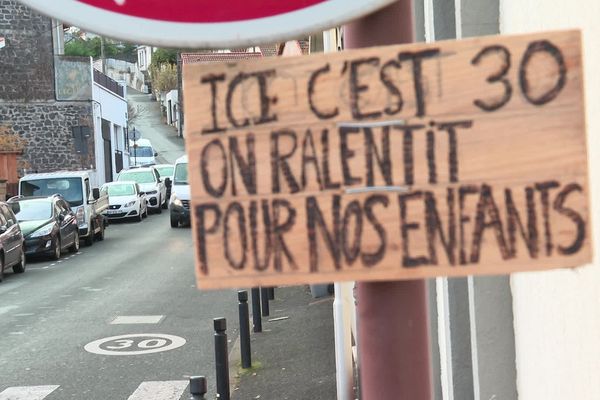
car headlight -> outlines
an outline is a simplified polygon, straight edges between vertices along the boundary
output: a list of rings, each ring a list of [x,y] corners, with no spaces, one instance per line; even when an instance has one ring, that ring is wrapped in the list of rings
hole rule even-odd
[[[49,235],[52,232],[53,228],[53,224],[49,224],[33,232],[30,236],[31,237],[37,237]]]
[[[179,198],[173,193],[171,196],[170,201],[170,203],[176,206],[183,207],[183,204]]]
[[[134,200],[135,201],[131,201],[125,204],[124,206],[125,208],[129,207],[133,207],[131,206],[135,205],[136,201]]]
[[[80,227],[86,224],[85,215],[85,211],[83,207],[79,207],[76,212],[76,217],[79,228]]]
[[[146,194],[149,195],[153,195],[157,193],[157,190],[153,190],[151,191],[147,191]]]

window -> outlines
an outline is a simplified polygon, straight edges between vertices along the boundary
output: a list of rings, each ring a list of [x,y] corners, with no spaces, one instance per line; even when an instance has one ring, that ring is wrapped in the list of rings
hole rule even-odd
[[[111,196],[130,196],[135,195],[135,189],[133,185],[129,184],[121,184],[117,185],[111,185],[106,187],[108,195]]]
[[[166,166],[162,167],[156,167],[156,169],[161,177],[163,178],[165,177],[169,177],[173,175],[174,167],[172,166]]]
[[[174,176],[174,180],[173,184],[176,185],[187,185],[188,183],[188,168],[187,170],[188,164],[186,163],[180,163],[176,165]]]
[[[82,205],[84,201],[82,183],[80,178],[51,178],[47,179],[41,179],[25,181],[21,181],[21,194],[25,196],[50,196],[54,194],[59,194],[73,207]],[[89,194],[89,180],[86,179],[86,189]]]
[[[154,156],[154,152],[152,147],[148,146],[138,146],[134,145],[133,148],[133,153],[135,157],[152,157]]]
[[[118,181],[134,181],[141,184],[146,183],[152,183],[156,182],[156,178],[151,171],[134,171],[130,172],[119,174]]]
[[[52,217],[52,213],[53,207],[51,201],[45,199],[43,200],[31,200],[19,201],[13,208],[15,211],[18,221],[22,222],[25,221],[46,220]],[[58,213],[58,209],[56,212]]]

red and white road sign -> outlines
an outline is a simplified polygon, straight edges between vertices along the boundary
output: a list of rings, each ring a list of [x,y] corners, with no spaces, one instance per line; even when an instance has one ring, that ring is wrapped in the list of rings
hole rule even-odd
[[[20,0],[25,4],[54,18],[88,30],[108,36],[138,43],[184,47],[210,47],[217,48],[250,45],[301,37],[306,34],[334,27],[389,4],[395,0],[170,0]]]

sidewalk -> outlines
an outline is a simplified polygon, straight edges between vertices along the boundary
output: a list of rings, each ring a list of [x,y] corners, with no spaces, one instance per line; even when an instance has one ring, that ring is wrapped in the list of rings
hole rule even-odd
[[[236,383],[231,395],[232,400],[249,400],[253,399],[270,400],[335,400],[336,395],[334,335],[333,325],[332,296],[316,299],[311,297],[308,286],[275,288],[275,300],[270,301],[270,317],[263,317],[263,333],[251,333],[252,358],[253,368],[248,370],[242,370],[239,361],[239,348],[232,356],[237,359],[230,364],[232,381]]]

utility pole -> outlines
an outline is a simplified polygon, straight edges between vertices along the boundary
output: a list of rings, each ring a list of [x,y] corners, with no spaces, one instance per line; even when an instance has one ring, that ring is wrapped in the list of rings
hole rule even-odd
[[[104,40],[103,36],[100,36],[100,46],[102,67],[102,73],[105,74],[106,74],[105,55],[105,51]]]
[[[357,284],[358,343],[362,400],[432,400],[426,280],[417,281],[363,282]],[[397,2],[377,12],[354,21],[344,26],[345,48],[354,48],[414,42],[414,35],[412,0],[398,0]]]

